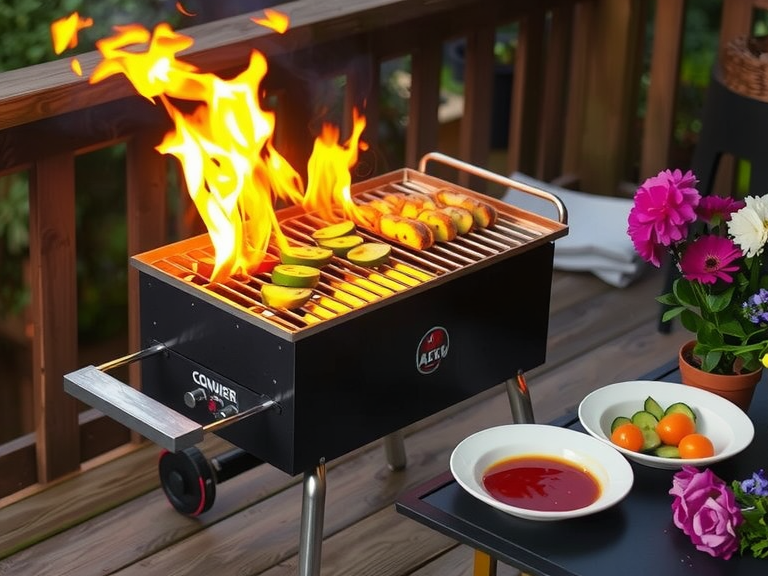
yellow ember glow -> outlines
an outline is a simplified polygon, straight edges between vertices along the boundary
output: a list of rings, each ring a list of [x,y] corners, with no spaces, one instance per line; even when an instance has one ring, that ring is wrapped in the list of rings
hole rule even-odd
[[[174,126],[157,148],[161,153],[173,155],[182,165],[187,189],[209,233],[215,252],[215,263],[210,280],[219,281],[257,269],[272,242],[282,250],[289,245],[280,228],[274,207],[279,200],[317,211],[331,222],[335,206],[350,205],[355,208],[349,196],[350,169],[357,160],[358,149],[366,146],[360,139],[366,120],[355,110],[353,116],[353,132],[348,141],[339,145],[339,130],[327,124],[317,139],[308,167],[307,194],[298,172],[277,151],[273,143],[276,120],[274,113],[261,107],[261,83],[267,72],[267,61],[259,51],[252,51],[247,68],[235,77],[226,80],[212,73],[203,72],[193,65],[179,59],[178,55],[193,45],[193,38],[173,31],[168,24],[161,23],[151,32],[140,25],[116,26],[114,35],[96,42],[103,59],[94,70],[89,82],[96,83],[117,74],[125,75],[140,95],[165,108]],[[266,19],[258,22],[282,32],[288,25],[287,17],[274,11],[265,11]]]
[[[264,9],[265,18],[251,18],[252,22],[271,29],[281,34],[287,30],[289,25],[289,19],[284,13],[269,9]]]
[[[72,70],[76,75],[81,76],[83,75],[82,70],[81,64],[77,58],[72,59],[72,60],[70,65]]]
[[[60,54],[65,50],[75,48],[78,44],[78,32],[83,29],[93,26],[93,20],[90,18],[81,18],[76,11],[67,17],[54,21],[50,27],[53,43],[54,50],[57,55]]]

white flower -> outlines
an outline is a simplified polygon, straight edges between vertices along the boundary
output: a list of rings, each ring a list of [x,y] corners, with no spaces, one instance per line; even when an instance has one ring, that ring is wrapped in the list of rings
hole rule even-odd
[[[736,244],[740,247],[747,257],[752,257],[761,254],[768,239],[768,199],[763,197],[755,197],[751,196],[745,198],[745,207],[734,213],[728,223],[728,231]]]

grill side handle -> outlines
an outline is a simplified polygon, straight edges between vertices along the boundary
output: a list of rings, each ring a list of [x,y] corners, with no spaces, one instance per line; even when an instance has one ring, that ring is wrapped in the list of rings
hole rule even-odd
[[[165,346],[158,345],[103,365],[99,367],[88,366],[64,375],[64,388],[67,393],[93,407],[99,410],[107,416],[126,426],[171,452],[178,452],[199,443],[203,440],[204,430],[203,426],[104,372],[106,370],[160,352]]]
[[[561,224],[567,225],[568,216],[566,207],[558,197],[548,192],[511,179],[438,152],[431,152],[426,154],[421,158],[418,170],[423,173],[426,173],[427,164],[431,160],[441,163],[458,170],[463,171],[501,185],[517,189],[521,191],[541,198],[554,204],[558,214],[558,219]]]

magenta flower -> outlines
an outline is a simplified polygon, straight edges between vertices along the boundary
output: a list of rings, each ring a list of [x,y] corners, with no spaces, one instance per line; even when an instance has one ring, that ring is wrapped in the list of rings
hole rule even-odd
[[[680,261],[680,268],[685,279],[700,282],[704,284],[714,284],[719,279],[729,283],[733,283],[733,278],[730,273],[739,271],[739,264],[734,262],[740,259],[742,255],[740,250],[731,239],[717,236],[702,236],[689,245]]]
[[[737,211],[745,206],[744,200],[736,200],[730,197],[724,197],[713,195],[702,197],[697,209],[699,219],[712,225],[716,225],[722,222],[730,221],[732,213]]]
[[[646,261],[658,267],[666,249],[687,236],[689,224],[696,220],[696,209],[701,199],[699,192],[695,189],[696,179],[691,171],[686,172],[665,170],[654,177],[648,178],[637,190],[633,206],[628,217],[628,233],[638,254]]]
[[[741,511],[736,502],[735,495],[724,482],[708,469],[700,472],[694,467],[685,465],[673,478],[673,485],[669,492],[674,498],[672,506],[674,524],[687,535],[698,550],[708,553],[712,556],[728,559],[739,549],[739,539],[737,529],[744,521]]]

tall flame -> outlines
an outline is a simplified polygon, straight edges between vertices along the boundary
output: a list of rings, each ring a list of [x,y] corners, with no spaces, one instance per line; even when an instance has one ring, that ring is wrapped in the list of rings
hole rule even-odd
[[[360,139],[366,120],[355,110],[353,116],[353,132],[347,143],[339,144],[339,129],[327,124],[317,139],[308,166],[308,182],[306,196],[300,175],[274,147],[275,114],[260,106],[260,85],[267,71],[267,61],[261,52],[252,51],[247,69],[228,81],[179,59],[176,55],[193,45],[193,39],[172,30],[168,24],[162,23],[151,32],[139,25],[117,26],[113,36],[100,40],[96,46],[104,58],[93,71],[90,82],[96,83],[116,74],[124,74],[141,95],[153,102],[162,103],[175,125],[157,148],[161,153],[171,154],[181,162],[188,191],[209,232],[215,251],[215,265],[210,280],[221,281],[234,274],[246,273],[259,265],[273,240],[280,249],[289,245],[280,229],[274,207],[278,199],[317,211],[330,221],[334,219],[334,206],[343,206],[344,215],[351,217],[358,211],[350,196],[350,168],[357,162],[358,149],[366,146]],[[262,23],[280,30],[283,20],[272,10]],[[194,102],[194,110],[190,112],[188,103],[181,111],[175,101]]]

